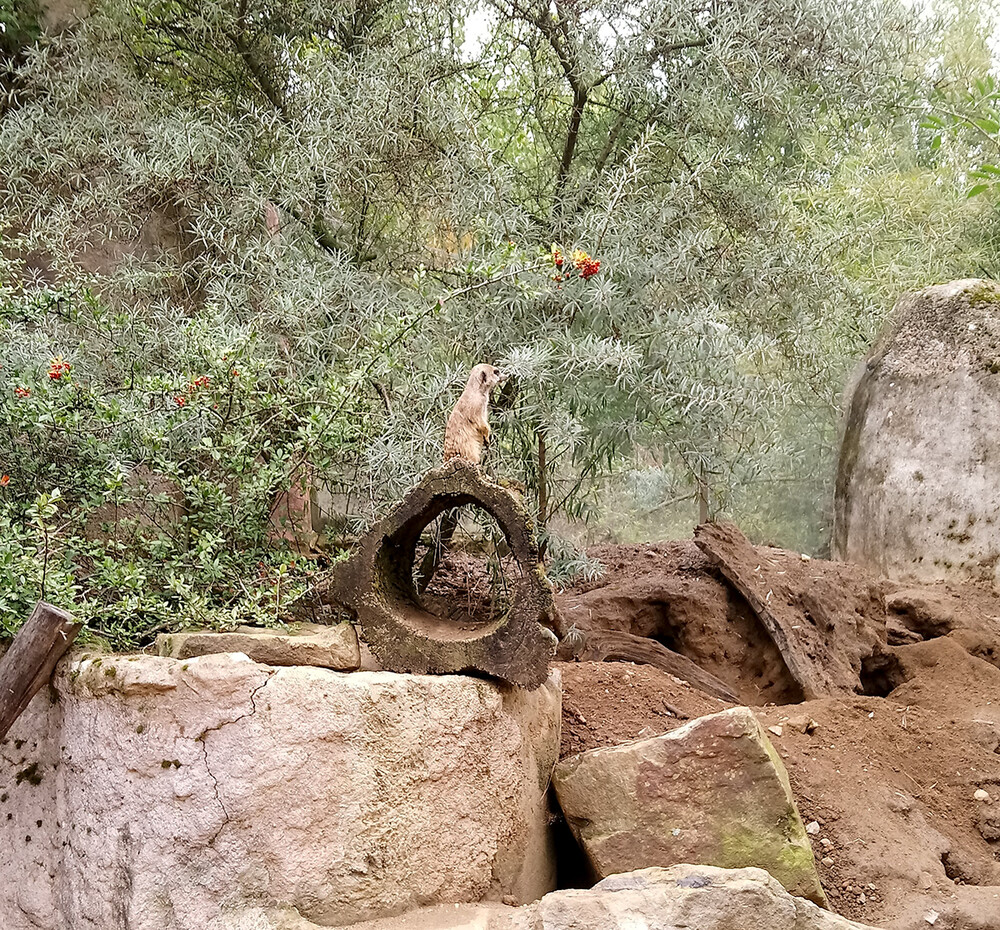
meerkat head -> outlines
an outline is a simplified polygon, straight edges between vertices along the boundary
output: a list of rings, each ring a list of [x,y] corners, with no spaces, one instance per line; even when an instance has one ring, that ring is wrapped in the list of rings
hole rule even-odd
[[[473,368],[468,382],[469,386],[484,394],[488,395],[494,387],[508,379],[509,374],[501,369],[488,364],[479,364]]]

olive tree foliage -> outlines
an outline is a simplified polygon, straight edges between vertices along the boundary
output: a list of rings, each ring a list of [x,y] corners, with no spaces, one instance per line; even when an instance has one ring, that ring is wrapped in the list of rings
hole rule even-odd
[[[984,6],[964,0],[943,0],[939,3],[948,19],[952,42],[948,44],[952,54],[941,54],[930,63],[931,87],[921,108],[922,121],[920,125],[928,162],[940,171],[951,169],[960,172],[968,198],[982,197],[995,205],[1000,187],[1000,87],[996,75],[995,59],[990,40],[1000,26],[1000,13],[991,5]],[[1000,274],[997,264],[997,229],[995,209],[990,209],[985,219],[986,237],[990,245],[990,277]]]
[[[890,161],[915,40],[913,15],[894,0],[579,0],[413,4],[400,0],[319,3],[308,0],[94,0],[88,16],[57,35],[26,35],[8,61],[11,87],[0,124],[0,176],[4,194],[2,356],[6,518],[36,550],[30,574],[52,553],[68,591],[91,597],[101,565],[133,565],[132,589],[159,587],[171,607],[227,605],[238,553],[265,553],[270,500],[305,469],[354,532],[439,458],[444,420],[473,364],[495,360],[517,375],[497,402],[489,469],[523,481],[545,528],[556,518],[592,518],[628,535],[624,520],[728,513],[793,545],[818,543],[843,376],[877,324],[883,305],[859,254],[845,174],[875,135]],[[109,563],[88,522],[104,506],[138,496],[137,486],[183,516],[134,526]],[[596,276],[563,275],[552,261],[554,242],[567,258],[580,248],[602,263]],[[62,497],[48,523],[28,513],[57,486]],[[73,365],[65,379],[45,375],[57,357]],[[126,582],[104,577],[103,589],[120,593]]]
[[[838,157],[849,151],[862,119],[877,118],[899,89],[908,41],[908,18],[893,5],[745,4],[556,5],[495,3],[490,34],[477,59],[488,78],[469,78],[475,124],[490,154],[489,175],[497,196],[519,204],[521,222],[502,233],[581,243],[605,261],[608,271],[595,286],[512,303],[524,342],[512,359],[532,388],[509,433],[514,460],[535,464],[527,475],[545,510],[571,503],[582,513],[581,476],[605,479],[629,461],[622,452],[640,450],[647,465],[632,475],[649,508],[683,505],[689,519],[729,510],[745,518],[761,512],[761,494],[803,500],[799,534],[817,535],[816,512],[833,443],[837,397],[848,359],[858,352],[860,339],[838,340],[831,331],[842,318],[872,313],[872,302],[825,261],[810,220],[789,210],[788,196],[825,183]],[[825,148],[805,146],[820,137]]]

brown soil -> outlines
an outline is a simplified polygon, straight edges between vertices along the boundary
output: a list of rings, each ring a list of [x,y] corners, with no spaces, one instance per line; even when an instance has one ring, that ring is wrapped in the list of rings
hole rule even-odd
[[[488,623],[496,619],[509,609],[520,575],[516,561],[512,557],[482,556],[465,552],[448,552],[442,560],[420,599],[423,606],[433,614],[443,619],[475,629],[476,625]]]
[[[557,596],[557,604],[567,621],[583,629],[595,628],[620,631],[651,638],[689,658],[730,686],[746,704],[789,703],[803,698],[776,646],[743,599],[730,588],[691,539],[653,544],[596,547],[587,553],[605,566],[605,572],[599,579],[569,588]]]
[[[722,710],[731,705],[695,689],[684,682],[654,668],[628,663],[561,662],[556,664],[562,675],[563,705],[561,757],[599,747],[662,734],[690,719]]]
[[[690,543],[591,550],[607,567],[604,577],[561,594],[560,605],[570,617],[641,635],[654,635],[732,685],[761,719],[783,758],[804,820],[821,826],[812,839],[820,874],[834,909],[851,918],[895,930],[996,930],[1000,924],[1000,670],[994,663],[1000,649],[1000,598],[990,590],[949,588],[939,585],[902,589],[889,585],[890,638],[905,645],[885,646],[879,660],[870,664],[864,681],[871,695],[831,697],[795,704],[789,677],[773,643],[769,649],[761,628]],[[563,755],[667,732],[691,718],[725,708],[725,703],[655,669],[623,663],[560,663],[563,679]],[[979,788],[990,794],[988,803],[973,798]]]

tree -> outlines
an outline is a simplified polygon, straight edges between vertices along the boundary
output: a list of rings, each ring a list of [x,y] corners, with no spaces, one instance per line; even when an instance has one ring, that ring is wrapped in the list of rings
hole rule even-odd
[[[4,423],[9,441],[0,451],[9,524],[35,546],[26,513],[35,493],[59,486],[63,502],[55,540],[65,588],[92,597],[100,579],[105,614],[123,615],[124,594],[143,585],[103,576],[108,539],[162,597],[140,636],[186,610],[237,609],[223,579],[267,556],[268,500],[308,465],[349,534],[360,528],[439,456],[444,419],[471,365],[499,361],[519,376],[495,415],[498,441],[490,467],[524,482],[545,528],[556,519],[654,520],[728,512],[793,544],[820,545],[841,379],[877,324],[889,288],[876,278],[907,249],[887,244],[870,265],[871,243],[909,203],[893,158],[913,150],[905,108],[914,99],[915,19],[894,0],[764,0],[618,3],[521,0],[425,5],[383,0],[329,6],[269,0],[100,0],[78,28],[29,43],[15,68],[18,93],[0,121],[0,169],[9,208],[4,248]],[[110,502],[178,495],[183,520],[94,540],[87,521]],[[894,181],[892,209],[864,217],[886,188],[858,200],[851,185],[867,171]],[[47,371],[60,356],[72,365],[70,378],[48,383]],[[915,261],[892,280],[915,280]]]

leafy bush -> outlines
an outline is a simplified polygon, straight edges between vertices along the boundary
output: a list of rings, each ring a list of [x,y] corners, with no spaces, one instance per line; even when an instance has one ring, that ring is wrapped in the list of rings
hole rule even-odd
[[[275,621],[283,604],[302,589],[308,564],[272,544],[269,519],[276,492],[286,487],[308,444],[321,456],[325,440],[336,442],[336,431],[311,437],[305,407],[337,400],[336,380],[305,383],[276,367],[252,333],[234,332],[209,312],[165,328],[135,314],[115,313],[83,286],[33,292],[29,300],[8,294],[0,306],[0,365],[6,376],[0,403],[0,527],[0,615],[8,632],[27,614],[38,596],[71,608],[117,647],[141,642],[158,630],[190,622],[213,625]]]
[[[71,602],[115,643],[137,642],[174,623],[269,619],[303,581],[301,562],[268,544],[268,521],[275,495],[304,474],[313,476],[341,536],[355,535],[439,456],[442,425],[473,363],[493,360],[517,373],[496,409],[489,469],[523,483],[544,530],[559,516],[620,538],[688,529],[698,514],[732,514],[758,535],[821,552],[843,381],[899,291],[978,264],[982,214],[917,123],[926,103],[927,27],[898,0],[743,0],[696,9],[681,0],[421,4],[398,0],[356,3],[95,0],[81,23],[40,35],[36,14],[0,1],[0,24],[6,24],[0,154],[6,212],[0,247],[0,478],[3,621],[9,630],[36,594]],[[578,249],[594,256],[567,280],[561,271]],[[596,569],[560,551],[567,573]]]

